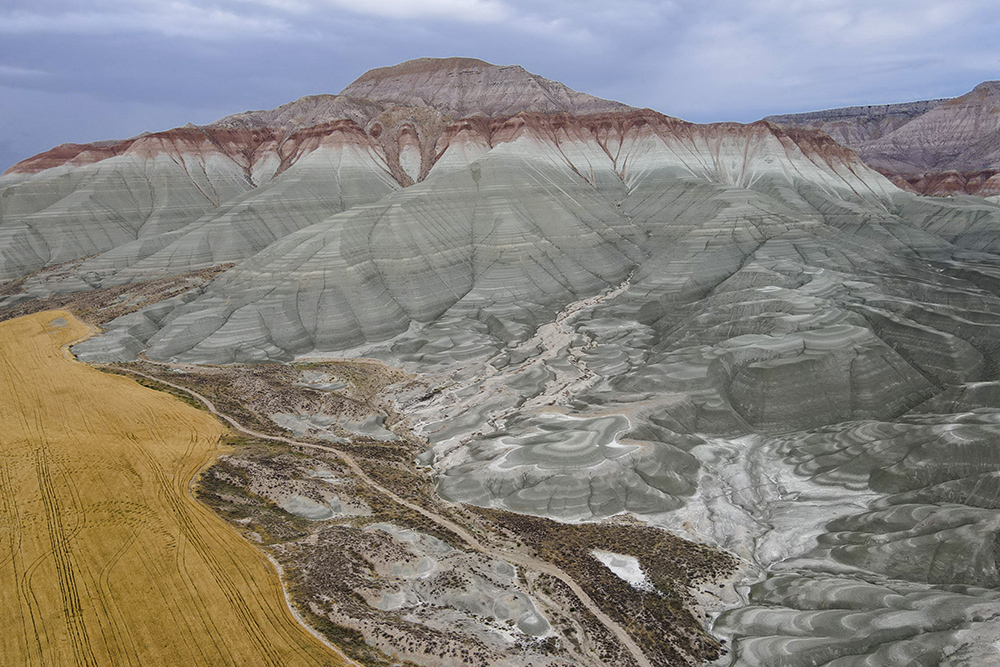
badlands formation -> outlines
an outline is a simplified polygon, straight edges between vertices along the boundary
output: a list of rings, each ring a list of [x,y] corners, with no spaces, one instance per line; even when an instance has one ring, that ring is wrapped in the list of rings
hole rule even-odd
[[[968,94],[955,98],[898,104],[843,108],[810,113],[770,116],[766,120],[788,126],[822,129],[842,144],[855,150],[866,163],[888,177],[901,187],[921,194],[938,195],[972,194],[984,197],[1000,196],[1000,81],[988,81],[977,86]]]
[[[117,142],[62,146],[13,166],[0,185],[0,308],[234,264],[212,281],[112,320],[73,351],[84,361],[121,362],[143,357],[176,365],[281,363],[364,357],[378,359],[421,379],[426,391],[389,390],[395,407],[427,445],[413,463],[432,473],[441,499],[481,508],[574,524],[642,522],[727,551],[741,561],[733,596],[702,590],[703,628],[728,646],[718,665],[985,665],[999,662],[1000,574],[995,550],[1000,529],[1000,206],[978,197],[930,198],[900,189],[910,174],[948,166],[967,174],[994,160],[997,84],[986,84],[958,100],[882,108],[860,127],[834,116],[814,120],[865,159],[821,131],[772,123],[698,125],[576,92],[523,70],[466,59],[424,59],[366,73],[339,95],[307,97],[285,106]],[[381,421],[344,422],[290,404],[271,415],[291,432],[349,439],[351,429],[384,434]],[[647,588],[642,554],[594,545],[593,563]],[[548,633],[531,600],[523,600],[522,633]],[[287,511],[325,519],[327,510],[284,495]],[[511,591],[517,582],[500,562],[492,587]],[[395,609],[421,588],[413,581],[381,607]],[[412,554],[446,553],[436,542],[413,538]],[[385,542],[399,530],[381,527],[365,539]],[[335,395],[344,386],[326,378],[315,389]]]

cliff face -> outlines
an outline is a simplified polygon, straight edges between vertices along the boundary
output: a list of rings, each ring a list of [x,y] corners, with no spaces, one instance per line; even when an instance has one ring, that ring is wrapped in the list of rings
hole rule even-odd
[[[1000,195],[1000,180],[996,176],[1000,166],[1000,82],[984,82],[969,93],[958,98],[892,105],[857,107],[801,114],[767,117],[770,121],[789,126],[821,129],[845,145],[855,149],[868,165],[878,170],[899,186],[922,194],[937,195],[973,194],[984,197]]]

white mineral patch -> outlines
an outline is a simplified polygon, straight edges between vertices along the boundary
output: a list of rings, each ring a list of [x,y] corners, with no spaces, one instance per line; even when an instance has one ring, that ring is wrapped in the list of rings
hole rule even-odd
[[[338,421],[339,425],[346,430],[354,434],[380,441],[390,441],[396,438],[395,434],[384,428],[384,415],[372,415],[364,419],[358,420],[348,420],[342,419]]]
[[[419,178],[421,166],[421,157],[419,147],[408,143],[400,152],[399,158],[402,169],[415,181]]]
[[[595,549],[590,554],[607,567],[618,577],[630,584],[633,588],[643,591],[654,591],[655,587],[645,575],[637,558],[627,555]]]
[[[320,503],[301,495],[296,494],[287,497],[278,504],[286,511],[297,516],[311,520],[318,521],[330,519],[336,514],[341,512],[341,506],[339,500],[335,499],[330,500],[327,504]]]
[[[306,370],[301,373],[300,380],[294,385],[311,388],[323,391],[339,391],[348,388],[348,384],[333,377],[328,374],[317,371]]]
[[[271,419],[280,426],[291,431],[297,436],[301,437],[308,434],[330,442],[346,442],[346,440],[326,430],[337,422],[335,418],[320,414],[311,415],[306,414],[276,413],[271,415]]]

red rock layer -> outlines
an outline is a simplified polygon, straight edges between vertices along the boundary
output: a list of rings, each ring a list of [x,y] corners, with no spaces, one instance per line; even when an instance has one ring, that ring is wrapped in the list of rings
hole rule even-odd
[[[78,166],[100,161],[120,154],[135,142],[135,138],[118,141],[108,141],[89,144],[75,144],[69,143],[60,145],[22,161],[9,168],[3,174],[36,173],[51,168],[64,165],[73,166]]]
[[[899,187],[921,195],[938,196],[973,195],[983,197],[1000,196],[1000,169],[986,169],[976,171],[962,172],[950,170],[917,174],[897,174],[883,170],[879,171]]]
[[[172,156],[222,154],[248,171],[261,157],[270,152],[275,152],[281,161],[281,171],[322,144],[351,143],[367,146],[371,143],[361,126],[351,120],[340,120],[290,132],[273,128],[235,129],[211,127],[183,127],[120,141],[80,145],[65,144],[20,162],[8,169],[4,174],[31,174],[62,165],[81,166],[98,162],[121,155],[132,155],[143,158],[154,158],[160,155]]]
[[[489,148],[527,136],[558,146],[564,142],[594,142],[615,162],[619,148],[625,140],[654,134],[668,143],[697,143],[710,151],[718,149],[722,140],[755,140],[771,134],[786,146],[829,163],[850,163],[858,158],[822,131],[799,128],[784,128],[762,120],[748,125],[735,123],[693,124],[647,109],[584,114],[523,112],[503,119],[476,116],[453,121],[431,109],[394,106],[368,122],[366,128],[351,119],[340,119],[292,131],[280,127],[232,128],[213,126],[188,126],[117,142],[82,145],[64,145],[18,163],[5,173],[30,174],[61,165],[80,166],[127,154],[143,158],[222,155],[241,167],[252,184],[253,165],[266,156],[278,156],[278,174],[321,146],[355,145],[366,150],[404,187],[424,179],[434,165],[455,142],[477,143]],[[400,163],[400,155],[408,145],[418,149],[420,157],[419,175],[406,173]]]

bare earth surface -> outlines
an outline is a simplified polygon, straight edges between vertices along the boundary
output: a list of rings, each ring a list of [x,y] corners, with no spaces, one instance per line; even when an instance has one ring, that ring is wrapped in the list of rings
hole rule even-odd
[[[157,380],[175,389],[186,392],[204,404],[212,414],[217,415],[238,431],[260,439],[270,440],[335,454],[362,482],[393,502],[424,516],[437,525],[456,536],[475,551],[555,577],[567,585],[584,606],[623,644],[638,664],[643,667],[650,667],[650,663],[637,645],[621,627],[598,607],[581,587],[567,574],[555,566],[524,554],[491,548],[481,542],[465,529],[444,517],[408,501],[377,483],[367,475],[350,454],[338,449],[265,434],[246,428],[229,416],[219,412],[207,398],[187,388],[161,380]]]

